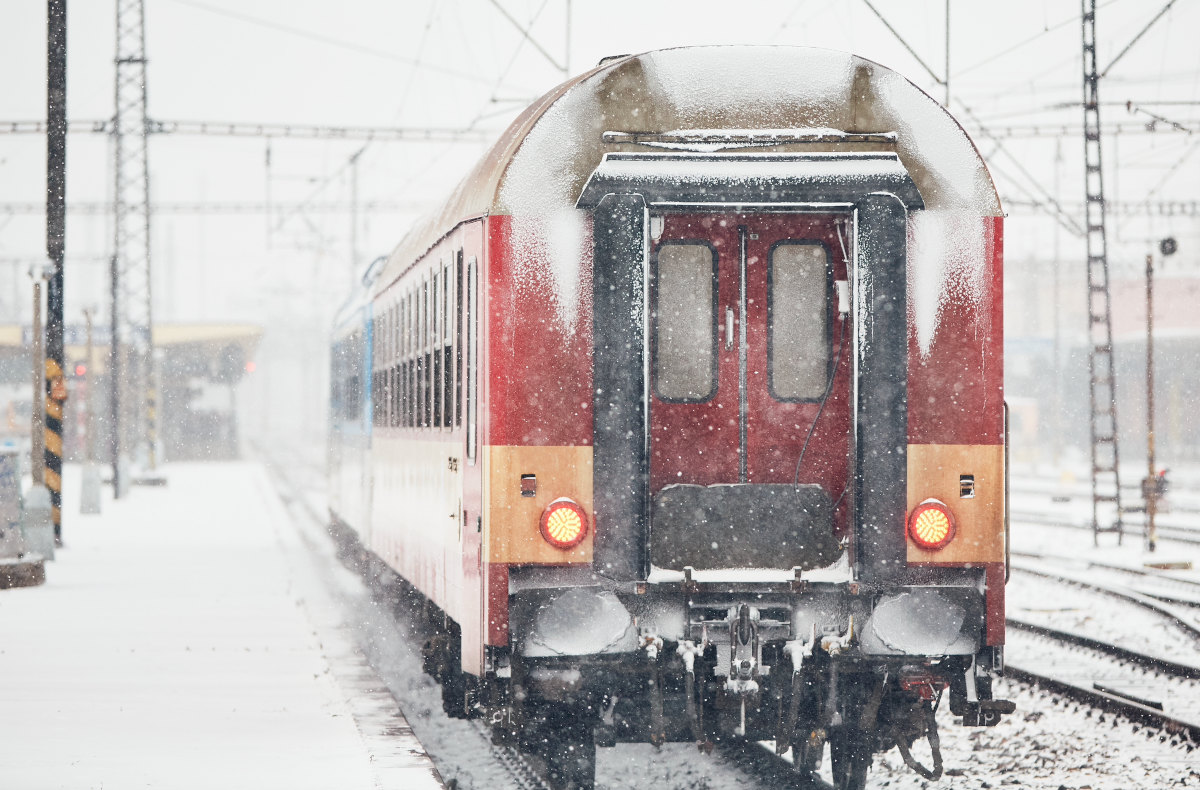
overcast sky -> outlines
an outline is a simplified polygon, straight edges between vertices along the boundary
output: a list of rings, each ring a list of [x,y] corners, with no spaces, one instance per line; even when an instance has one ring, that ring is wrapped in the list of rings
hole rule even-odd
[[[607,55],[692,44],[733,43],[812,45],[848,50],[900,71],[940,100],[946,53],[945,0],[871,0],[896,34],[861,0],[796,0],[729,3],[638,0],[410,0],[146,0],[149,113],[153,119],[500,130],[534,97]],[[266,139],[158,135],[151,140],[152,196],[165,208],[153,219],[155,308],[160,320],[251,320],[281,305],[312,309],[339,301],[352,269],[393,247],[415,215],[450,189],[485,148],[485,143],[371,143],[359,161],[358,261],[350,258],[350,157],[362,143],[273,139],[268,170]],[[1080,5],[1073,0],[1019,0],[1004,5],[950,0],[950,90],[952,110],[974,134],[1011,213],[1006,235],[1009,258],[1053,259],[1055,221],[1023,204],[1057,195],[1070,211],[1082,201],[1082,139],[1078,136],[1010,137],[1037,122],[1046,130],[1081,126]],[[1119,61],[1102,83],[1103,121],[1144,125],[1151,117],[1125,109],[1127,100],[1161,117],[1158,134],[1124,134],[1104,141],[1110,200],[1196,200],[1200,173],[1200,50],[1193,42],[1200,25],[1200,2],[1181,0]],[[28,314],[26,260],[42,254],[44,218],[9,205],[44,202],[44,137],[0,135],[0,311],[5,319]],[[0,0],[0,121],[42,119],[45,113],[45,4],[36,0]],[[114,3],[110,0],[69,0],[69,117],[104,120],[113,114]],[[106,258],[111,248],[111,225],[104,215],[69,215],[68,321],[89,303],[106,309]],[[104,135],[72,134],[69,143],[68,202],[100,202],[111,198],[110,148]],[[1196,219],[1121,220],[1111,231],[1116,259],[1139,262],[1152,239],[1170,232],[1181,237],[1180,261],[1196,260]],[[1108,64],[1163,6],[1159,1],[1102,0],[1098,19],[1100,63]],[[1069,265],[1082,269],[1082,245],[1063,230],[1056,241]],[[182,203],[200,203],[227,213],[179,211]],[[1168,130],[1172,120],[1198,133]],[[275,213],[262,211],[269,195]]]

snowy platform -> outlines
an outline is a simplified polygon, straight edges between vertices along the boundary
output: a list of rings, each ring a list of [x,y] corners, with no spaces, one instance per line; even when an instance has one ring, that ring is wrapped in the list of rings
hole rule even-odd
[[[117,503],[106,490],[102,516],[78,516],[78,469],[65,470],[64,547],[47,567],[45,585],[0,591],[0,775],[5,788],[135,788],[438,788],[443,783],[387,690],[363,657],[329,580],[328,557],[293,525],[260,465],[242,464],[170,465],[166,487],[137,488]]]

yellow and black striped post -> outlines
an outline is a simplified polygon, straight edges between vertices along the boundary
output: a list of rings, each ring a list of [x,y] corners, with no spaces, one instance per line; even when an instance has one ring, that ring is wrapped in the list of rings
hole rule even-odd
[[[50,495],[52,516],[56,545],[62,546],[61,505],[62,499],[63,411],[67,393],[62,369],[57,361],[47,356],[45,363],[46,393],[45,405],[44,484]]]

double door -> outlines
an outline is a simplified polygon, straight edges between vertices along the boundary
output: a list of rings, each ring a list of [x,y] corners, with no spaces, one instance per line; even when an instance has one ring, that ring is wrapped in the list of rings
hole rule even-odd
[[[847,230],[843,216],[803,214],[669,213],[652,219],[649,334],[651,494],[675,484],[700,485],[778,483],[818,484],[837,502],[845,489],[848,469],[850,318],[838,308],[845,306]],[[844,505],[834,515],[844,528]]]

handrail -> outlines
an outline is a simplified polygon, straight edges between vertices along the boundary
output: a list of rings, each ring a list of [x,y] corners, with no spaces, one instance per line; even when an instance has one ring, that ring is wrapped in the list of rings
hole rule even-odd
[[[1011,551],[1009,498],[1010,490],[1010,441],[1009,406],[1007,401],[1003,401],[1004,445],[1004,497],[1003,501],[1004,515],[1005,559],[1005,581],[1008,582],[1011,574]]]

